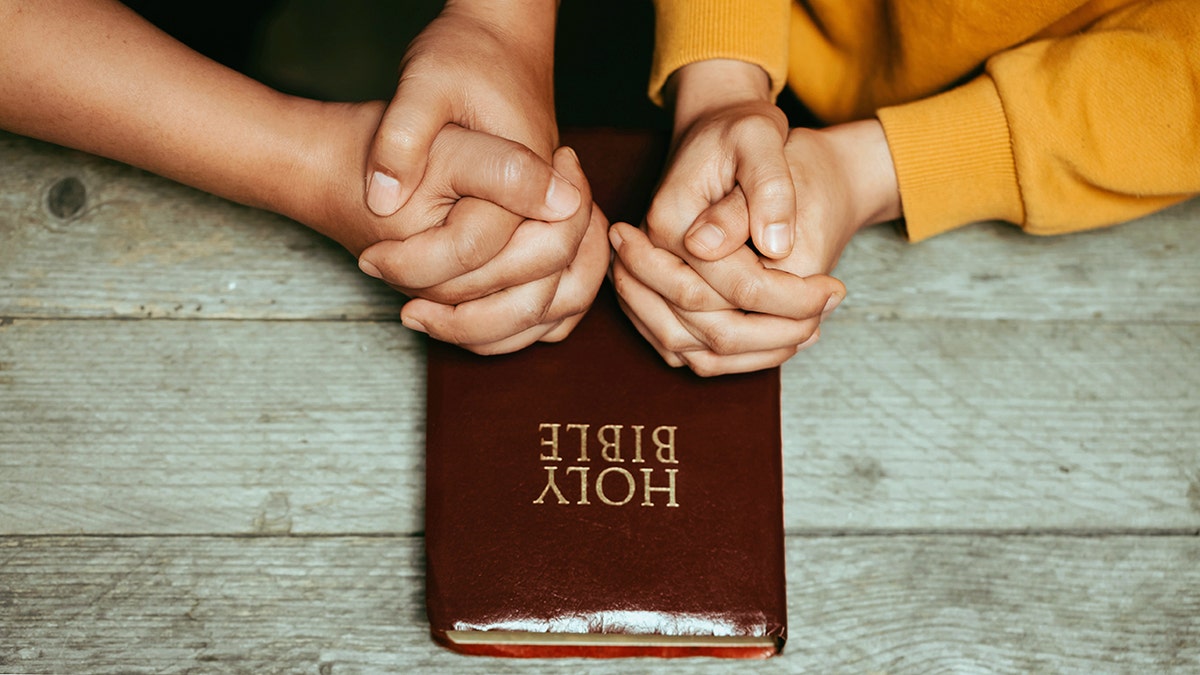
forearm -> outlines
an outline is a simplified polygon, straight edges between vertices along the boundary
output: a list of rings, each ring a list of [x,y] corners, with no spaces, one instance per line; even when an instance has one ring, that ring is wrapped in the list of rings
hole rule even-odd
[[[1135,4],[1093,22],[1083,32],[1055,39],[1035,40],[991,57],[984,74],[946,93],[877,111],[886,129],[899,177],[909,238],[915,242],[978,220],[1005,220],[1036,234],[1058,234],[1131,220],[1200,192],[1200,168],[1195,151],[1200,142],[1200,111],[1194,85],[1200,72],[1200,16],[1191,0],[1163,0]]]
[[[496,49],[504,53],[504,60],[512,70],[511,78],[520,82],[528,99],[525,103],[532,109],[553,111],[553,73],[556,25],[559,0],[447,0],[442,16],[467,19],[483,29],[474,33],[477,39],[486,41],[492,35],[498,44],[476,45],[478,52],[471,57],[482,60],[493,59]],[[497,86],[510,83],[492,83]]]
[[[482,21],[528,43],[531,48],[552,56],[553,50],[559,0],[507,0],[499,3],[494,0],[447,0],[444,12],[466,16]]]
[[[320,104],[284,96],[200,55],[166,35],[122,5],[111,0],[63,0],[51,3],[34,0],[0,1],[0,126],[19,133],[122,161],[239,202],[291,214],[304,210],[288,188],[314,172],[322,113]]]
[[[655,46],[648,93],[654,102],[661,103],[665,84],[671,76],[689,64],[712,59],[731,59],[757,65],[769,76],[772,100],[782,89],[786,79],[790,14],[790,0],[756,0],[750,3],[739,0],[655,0]]]
[[[812,133],[824,136],[831,153],[831,166],[841,171],[840,183],[849,194],[847,201],[850,211],[847,216],[855,231],[867,226],[897,219],[903,216],[896,172],[884,131],[878,120],[869,119],[838,125]],[[806,130],[798,129],[792,133],[811,133]],[[794,171],[801,171],[797,166]]]
[[[457,78],[462,100],[452,121],[464,127],[488,132],[522,143],[548,160],[558,144],[554,97],[554,55],[558,0],[448,0],[442,13],[410,47],[401,81],[421,56],[433,56],[418,72],[436,72],[458,62],[465,69]],[[448,32],[457,54],[445,54],[445,39]],[[424,55],[427,46],[433,51]]]
[[[665,91],[666,104],[673,113],[675,134],[681,133],[700,117],[724,107],[750,102],[761,102],[772,103],[774,97],[769,76],[761,67],[748,62],[726,59],[712,59],[686,65],[674,73],[668,81]]]

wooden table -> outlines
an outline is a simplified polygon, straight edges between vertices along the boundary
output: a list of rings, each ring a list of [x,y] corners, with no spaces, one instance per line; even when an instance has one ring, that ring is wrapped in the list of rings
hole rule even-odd
[[[5,134],[0,147],[0,672],[499,672],[557,670],[576,672],[984,672],[1198,672],[1200,658],[1200,200],[1133,224],[1064,238],[1036,239],[997,223],[972,226],[912,247],[884,226],[854,240],[837,271],[852,293],[824,329],[822,342],[783,368],[790,633],[785,656],[753,665],[717,661],[527,662],[459,657],[432,644],[424,618],[422,540],[424,346],[396,321],[401,299],[361,273],[339,247],[282,218],[228,203],[124,166]]]

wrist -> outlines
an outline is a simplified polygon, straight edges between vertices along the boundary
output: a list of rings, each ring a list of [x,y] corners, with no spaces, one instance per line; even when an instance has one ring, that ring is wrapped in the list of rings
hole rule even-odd
[[[415,41],[427,62],[420,66],[428,72],[442,73],[459,81],[459,96],[474,99],[469,107],[476,111],[472,117],[454,120],[466,127],[487,132],[525,144],[547,160],[558,145],[554,106],[554,62],[555,28],[558,0],[449,0],[440,15]],[[450,71],[443,64],[457,64]]]
[[[773,103],[770,78],[761,67],[747,62],[730,59],[709,59],[688,64],[673,73],[667,83],[665,92],[668,103],[673,109],[675,130],[687,129],[700,116],[718,109],[745,103]]]
[[[844,167],[846,172],[846,184],[855,186],[853,203],[858,209],[855,220],[861,228],[870,225],[897,219],[903,215],[895,167],[883,128],[879,121],[873,118],[839,125],[825,129],[824,133],[838,159],[838,165]]]
[[[479,22],[485,26],[498,29],[506,34],[520,39],[523,44],[553,51],[559,0],[509,0],[500,4],[492,0],[446,0],[442,15],[465,17]]]
[[[346,241],[347,232],[357,232],[350,224],[376,221],[361,198],[365,179],[363,174],[369,142],[383,114],[385,104],[377,101],[355,104],[322,102],[297,99],[291,120],[291,132],[295,140],[287,170],[273,181],[273,198],[269,208],[336,240],[356,255],[371,241]]]

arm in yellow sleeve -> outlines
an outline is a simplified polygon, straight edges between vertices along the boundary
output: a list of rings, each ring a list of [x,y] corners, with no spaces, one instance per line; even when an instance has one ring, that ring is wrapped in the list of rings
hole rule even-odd
[[[1066,37],[1033,41],[990,58],[984,75],[945,94],[879,111],[896,167],[909,237],[917,241],[969,222],[992,219],[1008,220],[1035,234],[1056,234],[1120,223],[1160,209],[1200,193],[1200,14],[1191,0],[1163,0],[1136,4],[1101,18],[1084,31]]]
[[[749,62],[762,67],[770,79],[773,95],[778,95],[786,83],[790,2],[785,0],[655,0],[655,46],[648,95],[658,106],[663,104],[662,90],[671,74],[683,66],[699,61],[713,59],[732,59]]]

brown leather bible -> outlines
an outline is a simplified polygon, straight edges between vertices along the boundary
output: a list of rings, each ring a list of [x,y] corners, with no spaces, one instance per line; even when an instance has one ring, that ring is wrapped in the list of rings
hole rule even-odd
[[[443,343],[429,343],[426,474],[427,609],[434,639],[455,651],[472,654],[535,657],[568,656],[684,656],[765,657],[778,653],[786,638],[779,370],[706,379],[668,367],[622,315],[607,283],[592,309],[566,342],[535,345],[515,354],[482,358]],[[602,148],[609,156],[646,139],[622,135]],[[606,180],[605,171],[593,172],[580,150],[593,185]]]

